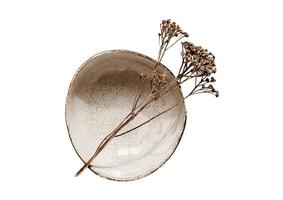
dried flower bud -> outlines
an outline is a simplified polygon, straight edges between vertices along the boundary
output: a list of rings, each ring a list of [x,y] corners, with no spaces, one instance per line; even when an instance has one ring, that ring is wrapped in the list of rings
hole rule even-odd
[[[219,91],[216,91],[215,94],[216,97],[219,97]]]
[[[185,37],[189,37],[189,34],[186,32],[182,32],[182,33]]]
[[[142,79],[147,79],[148,77],[148,75],[143,73],[140,74],[140,75]]]
[[[210,81],[213,82],[215,82],[216,81],[214,77],[211,77]]]

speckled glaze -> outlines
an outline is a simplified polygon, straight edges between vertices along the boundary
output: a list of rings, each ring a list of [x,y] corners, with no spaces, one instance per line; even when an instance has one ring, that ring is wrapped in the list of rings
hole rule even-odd
[[[66,122],[71,142],[80,158],[85,162],[90,158],[97,148],[99,144],[123,119],[130,111],[136,94],[143,83],[146,89],[142,96],[141,101],[148,96],[150,89],[150,81],[140,81],[139,77],[140,73],[151,74],[156,61],[139,53],[122,50],[113,50],[100,53],[92,57],[82,65],[76,73],[71,83],[68,93],[66,103]],[[106,147],[95,159],[90,167],[92,171],[101,176],[112,180],[127,181],[141,178],[151,173],[156,170],[166,162],[174,152],[182,136],[186,121],[186,110],[183,102],[170,111],[138,129],[119,137],[113,138]],[[120,133],[138,125],[173,105],[183,98],[181,88],[168,93],[154,104],[141,112],[138,116],[121,130]],[[161,64],[159,71],[166,74],[169,83],[174,80],[174,75],[165,67]]]

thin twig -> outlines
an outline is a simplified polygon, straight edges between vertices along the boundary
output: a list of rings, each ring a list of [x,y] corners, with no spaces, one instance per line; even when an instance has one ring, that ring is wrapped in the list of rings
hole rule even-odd
[[[96,157],[103,149],[111,140],[120,129],[122,128],[129,122],[134,118],[132,117],[127,117],[110,133],[106,138],[108,139],[105,139],[102,141],[97,149],[90,159],[85,163],[75,175],[75,176],[79,176],[91,163]]]
[[[168,50],[178,42],[182,39],[186,37],[187,36],[183,35],[180,37],[173,43],[168,47],[165,49]]]
[[[140,86],[141,85],[139,90],[137,92],[135,96],[134,103],[133,101],[132,112],[136,107],[138,102],[142,95],[144,88],[144,84],[140,83]],[[141,83],[142,78],[140,74],[140,81]]]
[[[190,96],[194,93],[194,91],[198,86],[201,82],[199,82],[199,84],[195,86],[193,90],[186,96],[181,100],[179,101],[174,105],[163,111],[151,118],[137,126],[120,134],[119,134],[114,137],[119,137],[128,133],[141,127],[158,117],[166,113],[174,108],[178,105],[183,102]]]
[[[141,97],[144,90],[144,88],[143,86],[140,90],[138,95],[133,105],[132,110],[132,111],[136,108],[139,101]]]
[[[106,136],[106,139],[105,139],[101,142],[99,146],[95,152],[92,156],[81,168],[75,175],[75,176],[79,176],[91,163],[96,157],[106,146],[117,133],[125,126],[136,117],[138,113],[142,111],[146,106],[152,102],[153,101],[149,101],[146,103],[140,108],[136,111],[132,111],[111,133]]]

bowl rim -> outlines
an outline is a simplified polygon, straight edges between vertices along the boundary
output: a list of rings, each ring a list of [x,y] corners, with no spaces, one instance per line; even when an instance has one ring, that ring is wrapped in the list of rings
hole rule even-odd
[[[77,76],[84,67],[91,61],[97,57],[102,55],[116,53],[121,53],[130,54],[142,57],[146,59],[155,63],[158,61],[146,55],[134,51],[121,49],[112,49],[114,50],[110,50],[102,51],[100,52],[95,54],[89,58],[82,64],[80,66],[76,71],[72,78],[68,88],[65,104],[65,122],[67,129],[68,135],[71,142],[73,148],[78,156],[85,165],[85,162],[80,155],[77,150],[73,142],[73,140],[71,136],[69,127],[67,119],[67,108],[70,97],[70,91],[72,87],[73,83]],[[187,112],[185,102],[184,103],[184,115],[185,113],[182,131],[174,148],[172,152],[158,167],[143,175],[134,177],[135,178],[127,179],[117,179],[105,176],[101,174],[100,174],[91,168],[92,164],[88,167],[92,172],[101,177],[109,180],[121,182],[125,182],[137,180],[146,177],[151,174],[153,173],[163,166],[171,157],[175,152],[183,136],[185,129],[187,121]],[[160,63],[162,67],[164,67],[174,78],[175,76],[171,70],[161,63]],[[180,92],[183,97],[182,89],[181,91],[181,87],[179,84],[179,88]]]

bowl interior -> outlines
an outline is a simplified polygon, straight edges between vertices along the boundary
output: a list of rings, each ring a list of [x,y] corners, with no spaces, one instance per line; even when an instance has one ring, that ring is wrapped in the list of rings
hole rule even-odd
[[[82,65],[74,77],[70,86],[67,98],[66,107],[66,121],[71,141],[80,158],[85,162],[90,158],[97,148],[100,143],[124,118],[131,110],[135,96],[141,88],[145,89],[139,102],[146,101],[150,92],[150,80],[144,80],[139,77],[141,73],[150,75],[156,62],[150,58],[134,52],[117,50],[113,51],[104,52],[94,56]],[[132,180],[143,177],[151,173],[157,169],[172,155],[178,144],[183,132],[186,118],[186,112],[184,103],[181,103],[172,110],[141,127],[133,131],[119,137],[114,138],[110,142],[96,158],[91,165],[91,170],[103,177],[115,180]],[[138,125],[175,104],[183,97],[180,88],[176,89],[168,93],[140,113],[137,117],[121,130],[118,134],[130,129]],[[173,74],[165,67],[162,64],[158,69],[160,73],[166,74],[167,80],[170,83],[175,80]]]

